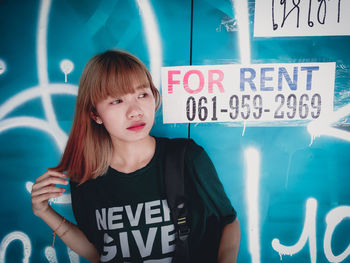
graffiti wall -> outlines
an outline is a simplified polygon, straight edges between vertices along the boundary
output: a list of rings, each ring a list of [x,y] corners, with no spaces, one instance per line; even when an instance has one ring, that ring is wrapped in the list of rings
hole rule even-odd
[[[59,239],[52,249],[52,230],[32,214],[30,196],[31,187],[37,177],[58,162],[65,145],[72,123],[77,87],[82,69],[89,58],[99,52],[113,48],[126,49],[145,62],[163,95],[163,105],[157,113],[152,135],[172,137],[191,137],[205,148],[213,161],[227,193],[238,214],[242,231],[241,247],[237,262],[350,262],[350,58],[349,1],[341,0],[254,0],[186,0],[170,1],[152,0],[108,1],[86,0],[44,0],[16,1],[4,0],[0,2],[0,166],[0,263],[27,262],[87,262],[65,247]],[[53,207],[74,223],[69,192],[61,197],[50,202]]]

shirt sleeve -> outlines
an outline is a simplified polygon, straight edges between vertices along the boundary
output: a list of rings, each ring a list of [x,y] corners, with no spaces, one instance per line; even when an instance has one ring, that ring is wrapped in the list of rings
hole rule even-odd
[[[202,147],[198,145],[192,140],[189,145],[188,152],[188,157],[190,160],[190,165],[193,172],[194,180],[198,186],[200,190],[200,194],[204,202],[213,213],[219,218],[221,227],[231,223],[235,220],[237,214],[225,192],[224,188],[219,178],[215,168],[211,160],[208,155]]]
[[[82,187],[83,186],[78,186],[78,183],[71,181],[70,182],[71,195],[72,203],[72,207],[73,213],[77,223],[78,228],[81,230],[92,244],[95,244],[93,237],[91,233],[91,227],[89,227],[88,217],[87,216],[86,205],[84,201],[82,196],[80,187]]]

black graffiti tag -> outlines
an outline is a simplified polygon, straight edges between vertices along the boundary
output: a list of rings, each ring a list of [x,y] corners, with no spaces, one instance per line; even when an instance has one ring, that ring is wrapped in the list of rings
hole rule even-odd
[[[301,13],[307,13],[307,21],[305,21],[309,27],[313,27],[316,20],[311,17],[312,13],[316,13],[316,17],[317,21],[320,25],[325,25],[327,20],[327,11],[329,7],[329,1],[337,1],[336,9],[337,15],[337,23],[340,23],[341,15],[341,0],[279,0],[271,0],[272,6],[272,22],[273,30],[277,30],[279,28],[283,28],[288,21],[289,25],[295,23],[295,27],[299,29],[301,17]],[[277,21],[276,14],[282,13],[281,21]],[[306,2],[304,1],[308,1],[308,5],[301,5]],[[308,10],[302,10],[307,9]]]

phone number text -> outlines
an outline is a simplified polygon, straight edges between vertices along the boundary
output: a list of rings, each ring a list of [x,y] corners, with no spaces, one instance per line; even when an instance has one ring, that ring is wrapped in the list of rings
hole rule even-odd
[[[197,98],[190,96],[186,102],[186,116],[188,121],[220,121],[228,118],[222,114],[227,114],[230,120],[242,121],[256,120],[260,120],[264,119],[264,115],[269,115],[274,120],[316,119],[320,116],[322,103],[321,95],[317,93],[314,94],[303,94],[299,95],[293,94],[276,94],[274,98],[275,105],[265,105],[263,102],[263,98],[260,94],[254,95],[233,95],[229,97],[228,103],[228,107],[222,107],[218,105],[216,96],[208,99],[208,98],[204,96]]]

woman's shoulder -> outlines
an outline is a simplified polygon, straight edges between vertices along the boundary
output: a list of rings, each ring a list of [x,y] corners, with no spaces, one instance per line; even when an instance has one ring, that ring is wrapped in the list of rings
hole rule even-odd
[[[165,151],[170,151],[176,147],[186,147],[186,155],[192,159],[199,155],[203,153],[204,151],[203,147],[198,144],[197,144],[195,140],[191,138],[180,138],[182,137],[177,138],[157,137],[156,136],[157,143],[161,144],[163,148],[164,147]]]

